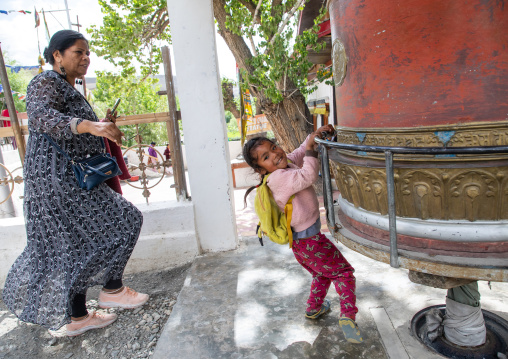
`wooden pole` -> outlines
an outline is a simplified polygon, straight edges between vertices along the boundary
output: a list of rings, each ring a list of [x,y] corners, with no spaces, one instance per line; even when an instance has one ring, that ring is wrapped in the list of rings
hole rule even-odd
[[[244,104],[244,100],[243,102],[244,97],[242,87],[242,80],[240,71],[238,65],[237,66],[237,74],[238,84],[240,96],[240,124],[241,144],[242,149],[246,138],[246,135],[244,129],[245,113]]]
[[[166,45],[161,48],[164,67],[165,77],[170,119],[166,123],[171,154],[171,158],[173,165],[173,170],[176,194],[179,201],[188,199],[188,195],[182,151],[181,146],[179,129],[175,95],[174,86],[169,48]]]
[[[68,6],[67,0],[64,0],[65,4],[66,12],[67,13],[68,27],[71,31],[72,29],[72,24],[70,18],[70,14]]]
[[[84,74],[81,79],[82,79],[83,93],[84,97],[87,98],[86,82]],[[76,16],[77,22],[76,20],[76,24],[71,24],[77,27],[77,31],[80,32],[80,27],[82,27],[79,22],[79,18],[80,17]]]
[[[26,151],[26,146],[24,138],[22,134],[20,126],[18,120],[10,86],[7,73],[5,64],[0,43],[0,79],[2,83],[6,102],[9,113],[11,124],[18,149],[18,152],[23,165]]]

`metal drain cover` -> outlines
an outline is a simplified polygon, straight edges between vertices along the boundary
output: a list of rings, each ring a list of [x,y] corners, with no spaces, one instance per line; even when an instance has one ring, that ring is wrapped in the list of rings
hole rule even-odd
[[[466,347],[458,346],[446,340],[443,336],[438,338],[432,343],[427,337],[427,332],[426,313],[432,309],[439,309],[444,316],[446,308],[444,304],[428,307],[416,313],[411,322],[411,329],[413,334],[419,341],[430,349],[448,358],[457,359],[498,359],[497,353],[502,353],[506,355],[508,352],[508,321],[486,310],[482,310],[485,322],[487,333],[486,344],[476,347]]]

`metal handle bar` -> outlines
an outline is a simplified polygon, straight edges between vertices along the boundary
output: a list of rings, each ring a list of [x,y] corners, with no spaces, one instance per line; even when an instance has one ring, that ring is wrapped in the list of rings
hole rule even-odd
[[[395,268],[399,268],[399,263],[397,243],[396,218],[395,191],[393,163],[393,154],[416,154],[437,155],[460,154],[479,154],[508,153],[508,146],[463,147],[421,147],[417,148],[409,147],[400,147],[380,146],[358,145],[338,143],[315,138],[315,142],[319,144],[322,159],[321,164],[321,170],[323,177],[324,204],[326,209],[328,225],[333,235],[339,229],[335,221],[328,153],[328,148],[355,151],[385,153],[385,161],[387,184],[387,191],[390,239],[390,265]]]

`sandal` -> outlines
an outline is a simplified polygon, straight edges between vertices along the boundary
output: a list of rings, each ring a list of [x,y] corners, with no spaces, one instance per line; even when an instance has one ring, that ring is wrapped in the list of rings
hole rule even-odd
[[[363,339],[360,331],[357,325],[354,320],[351,319],[346,317],[343,317],[339,318],[339,324],[342,330],[347,341],[353,343],[358,344],[363,342]]]
[[[307,312],[306,311],[305,317],[311,319],[316,319],[330,310],[330,304],[329,300],[325,299],[323,302],[321,307],[319,311],[315,313],[311,314]]]

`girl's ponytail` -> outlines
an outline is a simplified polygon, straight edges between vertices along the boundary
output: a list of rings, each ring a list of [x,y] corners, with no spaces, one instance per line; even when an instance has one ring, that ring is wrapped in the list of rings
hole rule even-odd
[[[267,142],[274,143],[273,141],[265,137],[255,137],[247,141],[244,146],[242,151],[243,157],[246,163],[258,173],[260,173],[262,169],[256,162],[256,159],[252,156],[252,152],[256,147],[260,146],[263,142]],[[263,183],[264,176],[262,173],[261,178],[261,182],[257,185],[249,188],[246,192],[244,198],[244,209],[247,205],[246,201],[247,197],[254,189],[258,187]]]

